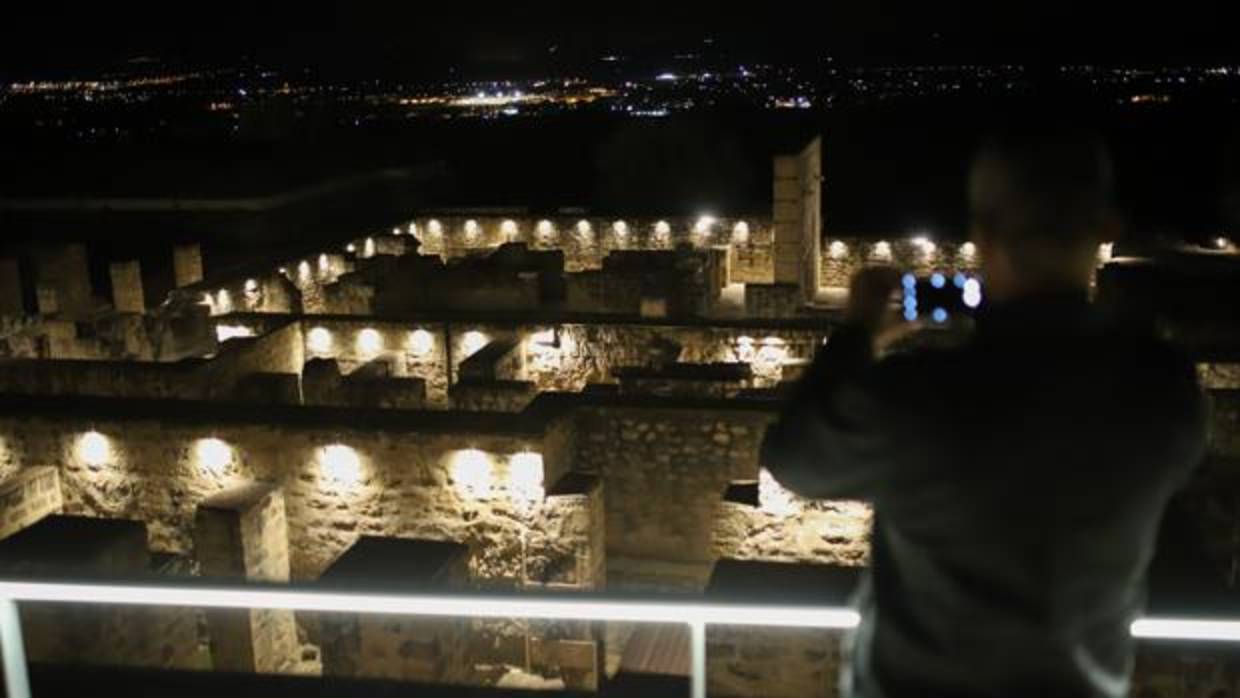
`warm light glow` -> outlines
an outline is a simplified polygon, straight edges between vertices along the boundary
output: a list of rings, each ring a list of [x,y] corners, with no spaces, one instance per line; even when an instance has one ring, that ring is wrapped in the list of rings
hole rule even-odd
[[[399,226],[392,228],[392,234],[395,235],[401,235],[402,231],[400,227]]]
[[[372,237],[368,237],[364,242],[363,251],[363,257],[373,257],[376,253],[376,247],[374,239]]]
[[[216,326],[217,342],[224,342],[230,339],[235,338],[254,337],[255,333],[253,329],[249,327],[241,325],[226,325],[222,324]]]
[[[81,435],[78,440],[76,448],[79,460],[89,466],[102,466],[112,459],[112,450],[111,443],[108,437],[97,431],[92,430]]]
[[[592,236],[593,229],[591,223],[587,220],[582,219],[576,225],[576,229],[579,236],[587,240]]]
[[[885,241],[878,241],[872,249],[872,254],[874,258],[881,259],[890,260],[892,256],[892,251],[889,243]]]
[[[670,235],[671,229],[667,221],[660,220],[655,225],[654,232],[659,239],[665,239]]]
[[[766,468],[761,468],[759,475],[759,506],[760,510],[771,515],[784,517],[798,515],[802,510],[802,503],[798,497],[781,486],[769,472]]]
[[[366,356],[370,356],[379,353],[383,348],[383,339],[380,333],[376,330],[372,328],[365,328],[360,331],[357,336],[356,341],[357,348],[359,353]]]
[[[919,235],[912,238],[911,242],[918,247],[921,252],[928,255],[933,254],[937,248],[934,242],[924,235]]]
[[[509,494],[513,501],[526,507],[542,499],[545,493],[544,486],[544,466],[542,454],[527,451],[515,454],[509,459]]]
[[[346,251],[349,253],[355,253],[357,248],[355,244],[353,243],[349,243],[346,247]]]
[[[423,356],[430,353],[433,349],[434,345],[434,336],[428,331],[424,329],[419,329],[410,333],[408,345],[410,352],[417,356]]]
[[[208,475],[217,476],[223,475],[228,466],[233,462],[234,456],[232,447],[221,439],[212,437],[197,440],[194,449],[195,458],[200,468]]]
[[[312,353],[319,354],[331,353],[333,342],[332,334],[326,328],[320,327],[315,327],[308,332],[307,337],[307,346]]]
[[[324,252],[318,256],[318,267],[321,273],[325,273],[329,271],[330,267],[330,261],[328,257]],[[369,239],[368,241],[373,247],[373,240]]]
[[[1218,237],[1215,241],[1215,245],[1220,249],[1229,249],[1232,245],[1231,241],[1226,237]]]
[[[210,306],[214,309],[214,301],[212,297],[209,293],[204,293],[202,299],[198,304]]]
[[[493,471],[491,458],[483,451],[476,449],[466,449],[458,451],[453,454],[450,469],[451,478],[459,495],[467,499],[486,499],[490,498],[493,481]]]
[[[434,238],[437,238],[441,236],[443,231],[441,222],[435,219],[433,219],[428,222],[427,231],[430,236]]]
[[[509,219],[502,221],[500,228],[501,234],[509,241],[513,240],[518,234],[518,226],[516,221]]]
[[[226,313],[232,311],[232,302],[230,292],[226,289],[220,289],[217,294],[214,308],[217,313]]]
[[[840,259],[846,256],[848,251],[847,245],[843,242],[839,240],[833,240],[828,247],[828,253],[832,259]]]
[[[473,330],[466,332],[463,336],[461,345],[463,354],[462,358],[466,358],[486,346],[489,341],[487,335],[479,331]]]
[[[473,241],[475,239],[480,235],[481,229],[476,220],[470,219],[465,222],[464,227],[464,232],[467,240]]]
[[[970,241],[962,244],[960,248],[960,253],[964,256],[970,258],[974,257],[976,253],[976,245]]]
[[[697,220],[694,227],[694,232],[700,235],[705,235],[709,233],[716,222],[715,216],[707,215],[702,215]]]
[[[552,222],[546,219],[539,221],[536,227],[536,233],[540,241],[548,241],[554,234],[555,231]]]
[[[1107,242],[1099,245],[1097,257],[1100,262],[1105,264],[1111,260],[1113,251],[1113,243]]]
[[[415,222],[411,222],[408,226],[407,230],[409,235],[417,235],[419,230],[418,226]]]
[[[612,229],[617,238],[623,238],[628,236],[629,232],[628,224],[623,220],[618,220],[613,223]]]
[[[322,448],[319,457],[319,463],[324,477],[330,482],[347,487],[356,486],[361,480],[361,463],[357,452],[352,448],[344,445],[334,444]]]
[[[244,288],[247,293],[256,293],[259,287],[258,280],[251,278],[245,281]]]
[[[311,274],[311,268],[309,262],[303,259],[298,266],[298,273],[299,279],[303,281],[308,280]]]
[[[733,228],[733,241],[740,244],[744,244],[748,242],[750,233],[750,229],[748,223],[744,221],[738,221]]]

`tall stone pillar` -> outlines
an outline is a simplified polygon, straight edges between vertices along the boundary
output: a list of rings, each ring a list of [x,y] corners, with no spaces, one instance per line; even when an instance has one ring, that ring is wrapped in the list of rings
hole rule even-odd
[[[39,245],[34,250],[34,258],[37,284],[41,288],[49,288],[55,290],[56,302],[56,312],[78,315],[90,313],[93,309],[93,303],[87,255],[85,245],[75,243],[71,244]],[[39,312],[45,312],[41,300]]]
[[[797,155],[777,156],[774,161],[773,258],[775,284],[794,284],[800,287],[803,300],[810,303],[817,293],[820,266],[821,208],[821,138],[817,137]]]
[[[24,314],[24,306],[19,265],[16,259],[0,259],[0,316],[19,316]]]
[[[200,244],[194,243],[174,246],[173,254],[175,287],[179,288],[199,282],[203,279],[203,268]]]
[[[145,301],[140,266],[138,260],[111,263],[109,269],[112,285],[113,304],[116,311],[124,313],[135,313],[140,314],[145,311]]]
[[[281,489],[274,485],[252,483],[222,492],[199,504],[195,519],[194,537],[196,554],[202,575],[208,577],[287,583],[289,579],[289,555],[285,506]],[[213,665],[216,669],[239,672],[277,672],[288,668],[297,661],[299,648],[293,612],[284,610],[251,609],[247,610],[215,610],[207,612]]]

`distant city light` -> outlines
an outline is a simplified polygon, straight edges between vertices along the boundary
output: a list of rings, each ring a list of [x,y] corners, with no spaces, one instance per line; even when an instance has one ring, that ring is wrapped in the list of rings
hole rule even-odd
[[[355,253],[356,251],[356,245],[353,243],[349,243],[346,247],[346,251],[349,253]]]
[[[936,272],[931,275],[930,280],[932,286],[937,289],[943,288],[946,284],[946,278],[942,273]]]
[[[660,74],[656,76],[656,80],[668,82],[675,81],[678,79],[677,74],[669,72],[665,72]]]
[[[948,314],[944,308],[938,307],[932,311],[932,319],[935,323],[942,324],[947,320]]]
[[[916,277],[911,273],[905,273],[902,277],[902,284],[905,289],[911,290],[915,288],[916,284]]]
[[[953,283],[957,288],[962,289],[964,288],[967,280],[967,278],[963,272],[957,272],[953,277]]]

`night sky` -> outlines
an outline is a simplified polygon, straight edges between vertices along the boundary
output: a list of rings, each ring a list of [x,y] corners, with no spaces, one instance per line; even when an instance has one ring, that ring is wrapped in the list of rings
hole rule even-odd
[[[575,3],[566,7],[545,3],[514,3],[334,2],[312,3],[183,0],[179,2],[39,2],[5,6],[0,24],[0,76],[13,78],[71,74],[114,67],[135,56],[150,55],[165,59],[228,63],[246,55],[272,66],[303,67],[348,77],[443,77],[449,68],[504,76],[506,72],[570,66],[608,52],[690,51],[708,37],[739,58],[765,57],[811,61],[827,53],[853,63],[918,62],[1049,63],[1072,62],[1149,63],[1240,61],[1223,3],[1151,3],[1159,9],[1140,9],[1133,3],[1027,3],[1014,10],[1011,3],[919,2],[799,2],[769,3],[691,4]]]

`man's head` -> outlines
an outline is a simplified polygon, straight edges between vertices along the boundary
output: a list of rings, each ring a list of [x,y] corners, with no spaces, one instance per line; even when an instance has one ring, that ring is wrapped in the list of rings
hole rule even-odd
[[[968,184],[972,220],[971,235],[981,254],[984,274],[990,296],[1000,299],[1052,291],[1086,288],[1093,270],[1098,244],[1113,239],[1118,232],[1118,221],[1112,205],[1112,165],[1099,138],[1081,129],[1046,123],[1037,125],[1015,127],[987,138],[974,160]]]

